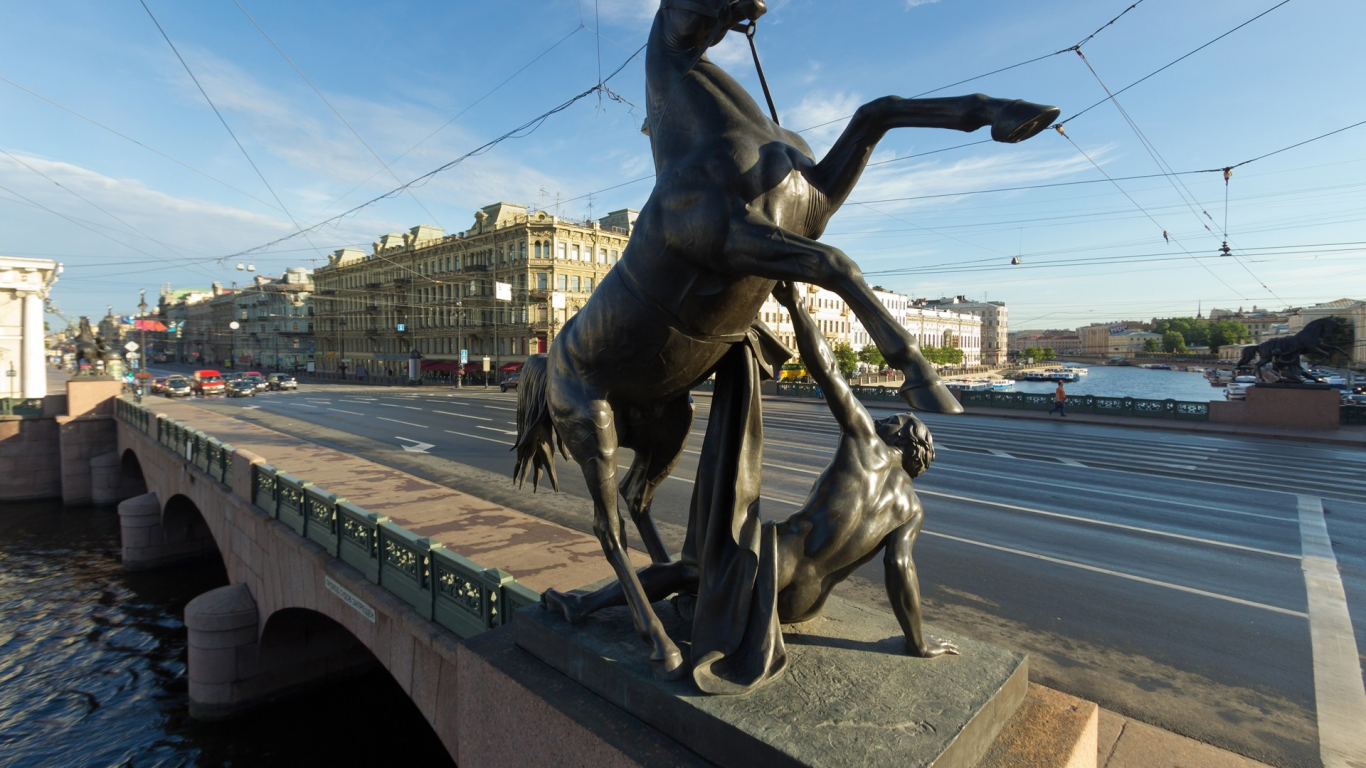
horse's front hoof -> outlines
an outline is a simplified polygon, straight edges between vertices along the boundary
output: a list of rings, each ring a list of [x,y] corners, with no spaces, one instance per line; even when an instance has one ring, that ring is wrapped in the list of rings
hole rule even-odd
[[[561,613],[569,624],[576,625],[582,623],[586,618],[573,607],[573,597],[559,592],[553,589],[548,589],[541,595],[541,605],[544,610]]]
[[[1041,105],[1016,99],[998,112],[992,125],[992,139],[1004,143],[1017,143],[1032,137],[1045,129],[1055,121],[1061,112],[1057,107]]]
[[[662,654],[652,654],[650,661],[652,670],[656,679],[667,682],[680,680],[687,676],[688,669],[679,650],[671,644]]]
[[[913,409],[924,412],[950,414],[961,414],[964,409],[951,392],[941,381],[933,381],[908,384],[899,390],[899,394],[907,403]]]

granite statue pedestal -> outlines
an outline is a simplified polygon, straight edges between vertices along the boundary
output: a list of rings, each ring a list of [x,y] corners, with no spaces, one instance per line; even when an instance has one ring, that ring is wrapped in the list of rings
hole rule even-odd
[[[717,765],[750,768],[774,766],[931,766],[938,768],[967,768],[978,764],[1025,697],[1028,686],[1026,656],[931,628],[928,632],[955,641],[963,655],[920,660],[903,654],[903,633],[890,613],[831,597],[821,618],[783,628],[789,662],[786,673],[772,684],[744,696],[711,696],[700,693],[689,679],[671,683],[655,680],[647,660],[647,647],[637,638],[626,609],[608,609],[575,626],[535,605],[518,612],[513,623],[518,646],[586,688]],[[687,654],[688,627],[670,604],[661,601],[655,608],[670,634]]]

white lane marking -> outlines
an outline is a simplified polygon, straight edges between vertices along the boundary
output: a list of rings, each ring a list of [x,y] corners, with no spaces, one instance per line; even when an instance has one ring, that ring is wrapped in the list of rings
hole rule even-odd
[[[412,446],[406,445],[401,446],[405,452],[421,453],[426,454],[429,449],[436,446],[432,444],[401,436],[395,436],[396,439],[414,443]]]
[[[492,421],[491,418],[465,414],[449,412],[438,410],[433,410],[434,413],[445,415],[461,417],[485,421]]]
[[[363,416],[364,414],[357,412],[336,408],[328,408],[328,410],[345,413],[353,415]]]
[[[452,430],[444,430],[445,432],[471,438],[497,443],[503,445],[512,446],[514,443],[478,435],[460,432]]]
[[[1357,646],[1342,582],[1326,525],[1321,497],[1298,495],[1303,570],[1307,592],[1320,753],[1325,768],[1343,768],[1366,765],[1366,742],[1361,737],[1362,724],[1366,722],[1366,696]]]
[[[516,412],[516,408],[511,408],[495,406],[488,406],[486,405],[481,407],[483,407],[487,409],[491,409]]]
[[[759,498],[765,500],[795,506],[802,506],[803,502],[760,494]],[[695,480],[674,475],[669,475],[668,479],[676,480],[689,485],[695,485]],[[629,470],[628,466],[619,464],[618,469],[625,470]]]
[[[339,399],[339,402],[342,402],[358,404],[367,404],[371,401],[355,400]]]
[[[499,428],[480,425],[476,425],[477,428],[504,434],[516,436],[518,434],[514,431],[506,430]]]
[[[293,403],[289,405],[291,405],[294,407],[315,408],[316,410],[320,406],[311,405],[304,403]]]
[[[383,407],[388,407],[401,408],[405,406],[394,405],[396,404],[382,403],[378,403]]]
[[[1128,491],[1113,491],[1100,488],[1074,485],[1011,475],[1006,475],[949,466],[934,466],[934,472],[952,472],[972,475],[976,477],[984,477],[1049,486],[1051,488],[1057,488],[1124,497],[1130,499],[1156,502],[1167,505],[1176,505],[1189,507],[1205,511],[1213,511],[1285,522],[1293,522],[1289,518],[1220,507],[1198,502],[1187,502]]]
[[[1226,601],[1238,604],[1298,617],[1307,618],[1307,613],[1265,604],[1186,586],[1162,581],[1086,564],[1012,548],[972,540],[926,529],[922,530],[923,534],[1045,561],[1129,580]]]
[[[988,448],[987,450],[993,455],[1000,457],[1014,459],[1016,457],[1007,452]]]
[[[992,506],[1099,526],[1109,527],[1228,548],[1297,560],[1299,556],[1254,547],[1143,527],[1089,518],[1051,511],[929,490],[917,487],[916,492],[923,495],[938,496],[978,504]]]
[[[1299,560],[1298,556],[1242,545],[1123,524],[1080,517],[1070,515],[969,497],[917,488],[919,493],[944,497],[975,503],[1012,509],[1102,526],[1118,528],[1229,548]],[[763,466],[811,475],[820,475],[821,471],[764,462]],[[700,451],[685,448],[685,452],[700,454]]]
[[[419,428],[428,428],[427,425],[416,424],[399,420],[386,418],[387,417],[374,417],[378,419],[406,425]]]
[[[406,406],[401,406],[407,409],[420,411],[425,410],[420,407]]]
[[[1062,463],[1066,465],[1078,467],[1085,467],[1088,466],[1079,461],[1073,459],[1065,458],[1059,458],[1058,460]]]
[[[311,402],[330,403],[332,400],[313,398],[305,398]]]

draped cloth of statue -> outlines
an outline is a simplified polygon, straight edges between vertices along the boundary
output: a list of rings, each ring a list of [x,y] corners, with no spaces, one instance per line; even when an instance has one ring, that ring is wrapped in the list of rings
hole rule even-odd
[[[763,432],[761,413],[760,381],[774,376],[775,369],[794,355],[760,322],[723,359],[716,369],[714,394],[691,503],[689,526],[682,559],[697,564],[699,578],[693,620],[692,645],[693,679],[704,693],[740,694],[757,688],[779,677],[788,664],[777,615],[777,553],[775,528],[762,522],[759,515]]]

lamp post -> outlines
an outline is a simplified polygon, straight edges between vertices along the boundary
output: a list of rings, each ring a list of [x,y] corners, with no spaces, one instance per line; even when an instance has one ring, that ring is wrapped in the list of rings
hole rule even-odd
[[[237,330],[242,326],[237,320],[231,320],[228,326],[230,330],[230,345],[229,362],[234,364],[230,367],[235,367],[236,347]]]
[[[138,305],[139,313],[139,324],[141,332],[140,336],[141,340],[141,348],[140,352],[142,356],[139,360],[139,364],[137,368],[142,371],[146,371],[146,362],[149,356],[149,351],[146,338],[146,322],[145,318],[147,307],[145,300],[146,289],[140,289],[140,301]]]

